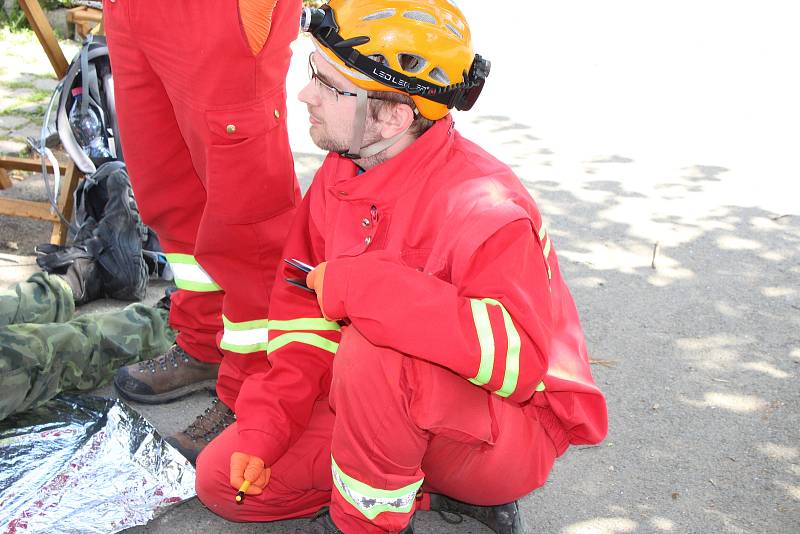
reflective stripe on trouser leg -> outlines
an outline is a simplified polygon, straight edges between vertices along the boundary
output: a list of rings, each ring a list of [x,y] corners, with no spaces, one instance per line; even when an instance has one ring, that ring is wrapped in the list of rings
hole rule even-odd
[[[220,291],[221,288],[202,267],[197,261],[194,256],[186,254],[176,254],[165,254],[174,275],[175,284],[179,289],[200,292],[211,292]]]
[[[394,490],[389,490],[374,488],[346,474],[337,464],[335,459],[331,456],[333,482],[340,495],[370,521],[383,512],[409,513],[413,507],[416,494],[424,479]]]
[[[268,342],[268,322],[266,319],[241,322],[236,322],[232,321],[223,315],[223,333],[220,343],[220,348],[226,350],[240,354],[247,354],[262,351],[266,351]]]

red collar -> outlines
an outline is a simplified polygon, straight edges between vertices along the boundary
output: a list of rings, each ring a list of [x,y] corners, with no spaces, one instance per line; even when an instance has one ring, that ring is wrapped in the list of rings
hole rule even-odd
[[[430,175],[431,170],[438,168],[447,155],[456,135],[454,130],[452,117],[448,115],[438,121],[426,132],[400,153],[383,163],[359,175],[359,168],[352,160],[333,154],[332,167],[333,180],[331,188],[335,195],[343,200],[367,200],[382,204],[390,203],[400,195],[410,190],[413,184]]]

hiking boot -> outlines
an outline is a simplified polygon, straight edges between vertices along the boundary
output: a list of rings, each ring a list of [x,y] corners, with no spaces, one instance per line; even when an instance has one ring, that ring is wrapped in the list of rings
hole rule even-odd
[[[104,296],[103,285],[100,268],[94,259],[86,258],[76,258],[69,266],[65,274],[59,275],[71,288],[74,300],[76,305],[81,305],[100,298]]]
[[[171,436],[165,440],[175,448],[194,465],[199,454],[206,445],[236,420],[234,412],[216,397],[210,406],[200,415],[183,431]]]
[[[214,390],[218,371],[220,365],[202,362],[188,355],[182,348],[175,344],[164,354],[158,357],[129,365],[118,370],[114,379],[114,385],[121,396],[129,400],[147,404],[157,404],[171,401],[204,389]]]
[[[524,534],[524,524],[518,500],[507,504],[492,506],[481,506],[469,504],[450,498],[444,495],[430,493],[430,510],[439,512],[440,516],[448,523],[457,524],[463,520],[462,515],[466,515],[475,519],[486,525],[497,534]],[[450,518],[447,514],[455,516],[455,518]]]
[[[336,526],[331,517],[328,507],[323,507],[317,512],[308,525],[300,529],[295,529],[295,534],[342,534],[342,531]],[[412,520],[399,534],[414,534],[413,523],[413,515]]]

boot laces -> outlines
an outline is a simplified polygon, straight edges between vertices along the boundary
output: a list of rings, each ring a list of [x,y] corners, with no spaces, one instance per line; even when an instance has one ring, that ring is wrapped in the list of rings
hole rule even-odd
[[[139,362],[138,367],[139,372],[149,371],[151,373],[156,373],[159,368],[166,373],[168,366],[177,368],[183,363],[189,363],[189,356],[177,345],[173,345],[164,355],[151,359]]]
[[[212,439],[236,420],[235,414],[223,403],[218,398],[214,398],[210,407],[206,408],[184,432],[188,436],[195,442],[202,440],[209,443]]]

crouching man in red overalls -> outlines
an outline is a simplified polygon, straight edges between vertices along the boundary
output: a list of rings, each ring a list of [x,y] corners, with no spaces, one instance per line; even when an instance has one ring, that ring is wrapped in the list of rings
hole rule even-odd
[[[270,370],[247,378],[235,403],[238,420],[210,444],[198,458],[197,493],[213,512],[234,521],[269,521],[309,515],[321,510],[303,532],[332,533],[413,532],[412,515],[417,508],[469,514],[501,533],[525,533],[517,500],[544,484],[555,461],[572,444],[597,444],[607,433],[606,403],[592,378],[584,338],[574,302],[560,272],[556,253],[536,205],[513,171],[454,130],[449,108],[470,109],[488,76],[489,64],[472,51],[469,28],[460,11],[448,0],[332,0],[322,11],[307,12],[304,21],[318,47],[309,60],[311,80],[299,95],[310,113],[310,133],[316,144],[330,152],[297,212],[283,255],[316,267],[306,277],[301,268],[285,264],[271,292],[268,351]],[[251,484],[241,505],[233,497],[245,480]]]

